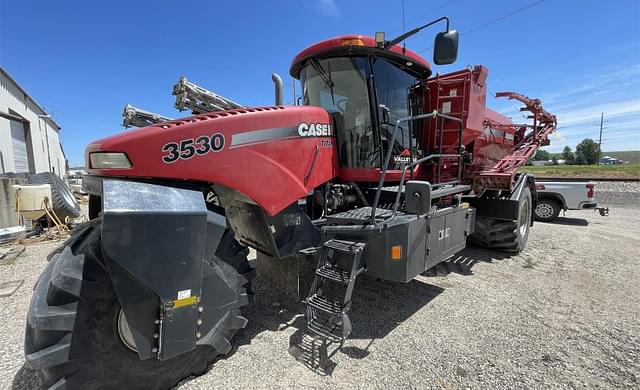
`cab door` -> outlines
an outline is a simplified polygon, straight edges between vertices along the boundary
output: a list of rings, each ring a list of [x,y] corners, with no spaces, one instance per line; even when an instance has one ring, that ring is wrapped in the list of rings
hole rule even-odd
[[[400,123],[396,132],[395,141],[391,143],[392,134],[398,120],[413,115],[417,115],[422,112],[416,112],[415,104],[412,111],[412,97],[415,86],[419,84],[419,79],[407,69],[384,58],[372,57],[372,68],[375,86],[375,92],[380,142],[382,146],[384,156],[391,148],[392,152],[389,168],[391,170],[398,170],[418,158],[422,153],[414,129],[419,129],[421,125],[420,120],[409,122],[405,121]]]

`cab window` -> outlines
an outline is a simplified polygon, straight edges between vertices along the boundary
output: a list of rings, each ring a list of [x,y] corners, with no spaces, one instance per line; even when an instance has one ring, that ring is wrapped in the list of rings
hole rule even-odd
[[[379,110],[380,135],[385,154],[391,146],[393,149],[390,169],[399,169],[403,165],[411,161],[411,157],[416,155],[417,147],[416,139],[412,129],[419,127],[415,124],[407,121],[401,122],[397,131],[393,145],[389,145],[396,122],[400,119],[417,114],[411,112],[410,96],[411,90],[419,81],[416,77],[385,59],[379,58],[373,58],[373,72],[376,89],[377,102]],[[383,114],[384,110],[388,114]]]
[[[322,107],[332,114],[335,119],[336,137],[341,166],[345,167],[364,168],[379,167],[379,157],[376,147],[367,82],[368,66],[368,59],[359,57],[338,57],[326,59],[313,59],[301,69],[300,78],[303,89],[304,104]]]

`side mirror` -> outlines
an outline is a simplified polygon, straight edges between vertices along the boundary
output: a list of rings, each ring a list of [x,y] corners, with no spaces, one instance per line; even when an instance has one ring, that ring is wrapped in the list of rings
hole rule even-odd
[[[383,104],[379,104],[381,123],[382,124],[389,124],[390,122],[390,110],[387,106]]]
[[[441,32],[436,35],[434,45],[434,52],[433,59],[435,64],[440,65],[446,65],[454,63],[457,59],[458,41],[458,32],[455,30],[449,30],[451,31]]]

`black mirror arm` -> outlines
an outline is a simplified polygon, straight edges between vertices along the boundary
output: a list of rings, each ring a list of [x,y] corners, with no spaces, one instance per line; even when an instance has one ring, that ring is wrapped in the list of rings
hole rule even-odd
[[[384,43],[384,48],[386,49],[403,41],[411,36],[416,34],[422,30],[443,20],[447,21],[446,22],[446,32],[450,31],[449,30],[449,19],[447,16],[443,16],[429,23],[419,27],[413,29],[393,39]]]

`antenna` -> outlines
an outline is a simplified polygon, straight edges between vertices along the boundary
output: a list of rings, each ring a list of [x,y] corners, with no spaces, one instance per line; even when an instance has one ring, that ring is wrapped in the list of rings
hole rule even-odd
[[[402,13],[402,29],[403,35],[405,32],[405,1],[403,0],[401,1]],[[406,42],[403,42],[403,52],[405,51],[406,47]]]
[[[402,31],[404,34],[405,30],[405,1],[403,0],[401,1],[402,15]]]

